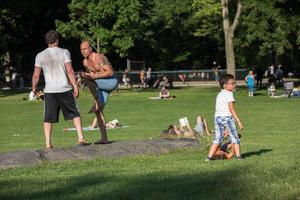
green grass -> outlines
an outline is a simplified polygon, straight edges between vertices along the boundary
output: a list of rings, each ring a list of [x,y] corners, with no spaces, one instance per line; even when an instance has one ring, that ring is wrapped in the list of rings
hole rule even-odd
[[[235,160],[204,162],[208,149],[184,150],[174,152],[169,154],[136,156],[114,159],[102,159],[86,161],[77,161],[58,163],[46,163],[38,165],[1,171],[0,178],[0,199],[150,199],[296,199],[300,199],[300,166],[298,149],[300,145],[299,99],[295,98],[285,99],[274,99],[267,97],[264,90],[258,91],[254,98],[247,97],[247,91],[243,88],[239,88],[235,94],[236,100],[236,109],[245,126],[241,140],[242,152],[246,159],[239,161]],[[200,88],[175,89],[170,92],[178,97],[170,101],[161,101],[149,100],[148,97],[157,95],[157,91],[132,91],[122,90],[118,93],[113,93],[106,108],[106,118],[110,120],[117,118],[122,124],[131,126],[129,128],[109,130],[109,138],[114,141],[127,140],[137,140],[158,137],[161,130],[167,128],[170,123],[177,123],[180,117],[187,116],[194,126],[196,115],[202,115],[206,117],[211,127],[213,126],[214,104],[219,88]],[[26,102],[21,99],[27,94],[7,93],[0,91],[0,152],[4,152],[28,149],[40,149],[44,147],[44,142],[42,124],[43,106],[41,102]],[[72,122],[66,122],[61,118],[61,122],[55,125],[53,135],[53,144],[57,147],[65,147],[76,144],[76,132],[62,132],[63,127],[72,127]],[[88,126],[94,116],[87,113],[92,103],[91,96],[83,91],[79,99],[79,104],[82,115],[83,124]],[[86,137],[90,141],[98,140],[98,132],[85,132]]]

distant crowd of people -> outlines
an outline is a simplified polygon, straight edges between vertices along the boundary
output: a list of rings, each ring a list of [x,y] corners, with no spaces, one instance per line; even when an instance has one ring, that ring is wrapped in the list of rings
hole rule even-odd
[[[281,65],[278,65],[275,69],[275,65],[270,65],[265,71],[260,67],[255,67],[254,70],[249,70],[248,74],[245,78],[246,83],[248,88],[248,96],[253,97],[254,95],[255,85],[257,89],[258,88],[261,88],[263,85],[263,77],[267,78],[268,95],[271,96],[275,96],[276,94],[276,86],[283,86],[284,80],[283,82],[283,77],[284,73]],[[256,80],[256,85],[255,83]]]
[[[30,78],[26,75],[21,73],[14,67],[8,64],[4,64],[4,70],[1,74],[0,72],[0,88],[15,89],[24,89],[25,87],[25,82],[27,82]]]

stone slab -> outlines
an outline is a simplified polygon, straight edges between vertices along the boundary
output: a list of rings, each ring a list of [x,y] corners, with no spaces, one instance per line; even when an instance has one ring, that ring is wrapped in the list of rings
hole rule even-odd
[[[45,161],[50,162],[55,162],[71,160],[86,160],[98,158],[102,158],[121,157],[135,155],[168,153],[177,149],[200,148],[201,146],[198,139],[193,139],[182,138],[178,139],[161,139],[149,140],[127,141],[118,141],[103,145],[75,146],[63,148],[44,149],[40,150],[32,151],[21,151],[4,153],[0,153],[0,169],[4,169],[41,163]]]

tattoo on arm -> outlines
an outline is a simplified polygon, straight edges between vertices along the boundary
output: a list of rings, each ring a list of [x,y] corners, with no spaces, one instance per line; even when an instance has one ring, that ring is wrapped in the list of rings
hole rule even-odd
[[[107,66],[111,67],[111,65],[107,58],[104,56],[102,56],[98,63],[99,66],[102,67]]]

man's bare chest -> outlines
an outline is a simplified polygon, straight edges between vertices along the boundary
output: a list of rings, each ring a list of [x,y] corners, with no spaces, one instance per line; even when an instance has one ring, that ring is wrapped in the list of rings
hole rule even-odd
[[[85,64],[85,68],[89,71],[92,72],[103,71],[102,67],[99,65],[100,64],[92,60],[86,60]]]

